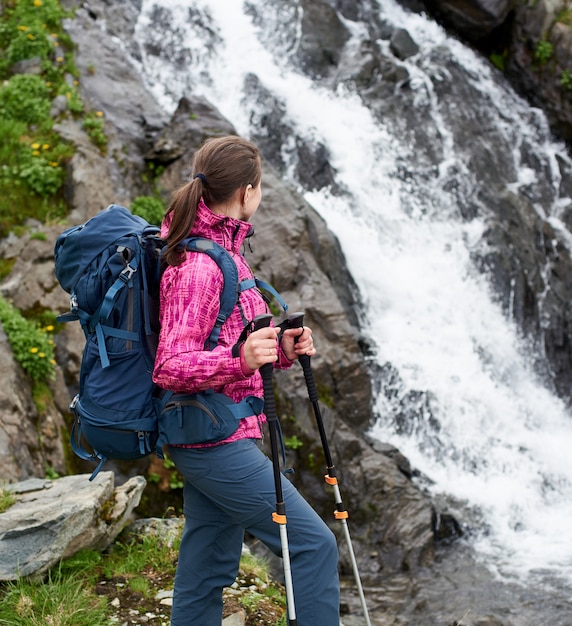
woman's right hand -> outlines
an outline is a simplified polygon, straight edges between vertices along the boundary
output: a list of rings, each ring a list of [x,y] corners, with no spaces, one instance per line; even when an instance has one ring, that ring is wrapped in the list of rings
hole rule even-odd
[[[277,339],[280,329],[276,327],[264,327],[251,333],[243,344],[243,357],[247,365],[251,370],[255,370],[268,363],[275,363],[278,358],[278,341]]]

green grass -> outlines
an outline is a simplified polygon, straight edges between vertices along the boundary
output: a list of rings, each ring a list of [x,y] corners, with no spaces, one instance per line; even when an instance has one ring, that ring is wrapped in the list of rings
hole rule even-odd
[[[17,498],[10,492],[0,488],[0,513],[4,512],[9,508],[16,502]]]
[[[85,583],[86,570],[65,574],[60,567],[49,573],[45,582],[39,584],[23,579],[5,584],[0,601],[0,624],[8,626],[83,626],[106,626],[111,623],[106,617],[106,606],[105,599],[98,597]]]
[[[44,580],[36,581],[22,578],[14,582],[0,584],[0,626],[108,626],[119,623],[126,623],[126,615],[132,620],[134,614],[148,612],[157,613],[157,601],[155,596],[159,590],[172,588],[178,555],[178,541],[170,547],[158,537],[146,536],[136,540],[117,541],[110,550],[102,553],[91,550],[83,550],[51,570]],[[265,623],[269,626],[285,626],[285,600],[282,588],[270,580],[266,561],[244,554],[236,586],[241,588],[238,604],[247,612],[247,624]],[[121,609],[127,612],[118,615],[118,609],[112,603],[113,598],[118,598]],[[260,615],[272,616],[268,621],[260,621]],[[168,615],[163,614],[164,623],[168,623]]]

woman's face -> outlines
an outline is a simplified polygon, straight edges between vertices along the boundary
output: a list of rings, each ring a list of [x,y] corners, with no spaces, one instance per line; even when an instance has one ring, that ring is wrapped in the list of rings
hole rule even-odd
[[[262,198],[261,182],[255,187],[248,185],[245,191],[244,198],[240,218],[245,221],[249,221],[252,218],[259,206]]]

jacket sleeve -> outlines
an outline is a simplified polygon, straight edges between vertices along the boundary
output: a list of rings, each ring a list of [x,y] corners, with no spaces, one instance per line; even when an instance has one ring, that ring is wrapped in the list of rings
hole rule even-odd
[[[212,388],[216,390],[229,383],[245,378],[239,358],[232,355],[232,346],[222,342],[211,351],[203,347],[214,326],[219,310],[223,279],[222,273],[215,261],[203,254],[190,255],[183,264],[174,268],[167,268],[161,281],[160,310],[161,329],[153,376],[154,382],[164,389],[192,393]]]

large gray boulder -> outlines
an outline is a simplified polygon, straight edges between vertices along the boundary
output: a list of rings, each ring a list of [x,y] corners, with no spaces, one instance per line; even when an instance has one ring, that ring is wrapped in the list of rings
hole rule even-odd
[[[146,481],[142,476],[135,477],[118,487],[114,486],[115,479],[112,471],[100,472],[92,482],[88,480],[88,475],[67,476],[56,480],[33,479],[8,485],[5,489],[15,495],[17,502],[0,515],[0,580],[15,580],[22,576],[41,576],[62,559],[70,557],[82,549],[103,550],[111,544],[129,520],[133,510],[139,503]]]

